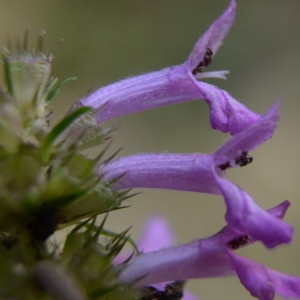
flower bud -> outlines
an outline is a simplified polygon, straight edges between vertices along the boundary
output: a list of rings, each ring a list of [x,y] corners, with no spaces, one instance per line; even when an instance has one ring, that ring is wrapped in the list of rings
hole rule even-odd
[[[51,56],[47,56],[41,53],[34,55],[22,51],[18,51],[5,57],[6,69],[6,74],[5,74],[9,91],[21,107],[26,108],[37,105],[35,109],[37,109],[40,115],[44,109],[44,104],[42,98],[43,91],[49,79],[51,68]]]

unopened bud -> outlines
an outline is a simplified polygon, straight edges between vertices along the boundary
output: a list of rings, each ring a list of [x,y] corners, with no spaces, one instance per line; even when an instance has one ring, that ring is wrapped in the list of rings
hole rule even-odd
[[[41,54],[34,55],[27,53],[21,52],[6,57],[6,62],[7,66],[6,71],[6,76],[8,83],[10,87],[10,92],[17,102],[22,106],[28,107],[34,103],[38,103],[41,102],[42,93],[45,87],[50,75],[51,67],[51,57]]]

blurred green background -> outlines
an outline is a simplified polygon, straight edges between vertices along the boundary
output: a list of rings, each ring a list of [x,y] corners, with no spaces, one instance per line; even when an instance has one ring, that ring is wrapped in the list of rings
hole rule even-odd
[[[181,63],[185,60],[197,39],[210,24],[225,8],[229,2],[224,0],[106,0],[1,0],[0,17],[0,41],[3,46],[8,38],[22,36],[25,30],[30,30],[31,40],[35,41],[36,34],[43,28],[47,33],[47,47],[51,49],[60,38],[64,38],[64,44],[57,50],[53,74],[61,78],[76,75],[79,79],[66,87],[56,102],[56,118],[63,115],[71,104],[90,90],[125,77]],[[262,207],[269,208],[286,199],[292,202],[286,220],[295,226],[295,238],[293,244],[268,251],[260,245],[255,245],[239,251],[244,255],[281,271],[300,276],[299,248],[300,244],[300,231],[299,136],[300,120],[299,115],[300,91],[299,86],[300,54],[300,0],[258,0],[246,1],[238,0],[238,10],[236,23],[209,70],[230,70],[228,81],[210,80],[215,84],[225,89],[250,108],[261,113],[265,112],[276,99],[281,99],[281,121],[274,137],[254,153],[254,163],[245,168],[228,172],[228,176],[251,194]],[[123,117],[113,122],[122,125],[114,137],[113,150],[123,147],[122,155],[144,152],[211,152],[218,148],[227,137],[209,127],[208,108],[204,102],[198,101],[163,108]],[[182,192],[143,190],[141,194],[129,200],[130,208],[111,215],[109,222],[111,229],[120,230],[132,225],[132,237],[137,237],[145,218],[152,213],[162,213],[168,218],[174,229],[179,243],[186,242],[213,234],[223,226],[224,205],[221,197]],[[242,286],[236,277],[196,280],[188,283],[188,289],[198,295],[200,299],[253,299]]]

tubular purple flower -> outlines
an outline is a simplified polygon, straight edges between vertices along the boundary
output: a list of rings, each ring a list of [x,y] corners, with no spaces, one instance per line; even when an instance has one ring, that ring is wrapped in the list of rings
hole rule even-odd
[[[151,215],[145,223],[139,239],[137,243],[137,247],[141,253],[145,253],[161,249],[167,247],[169,247],[175,244],[175,237],[171,227],[167,220],[163,216],[159,215]],[[127,259],[131,256],[125,253],[120,253],[114,261],[116,265]],[[155,288],[161,291],[165,290],[166,285],[172,282],[161,282],[151,285]],[[188,291],[184,291],[183,300],[197,300],[197,297]]]
[[[244,231],[240,231],[228,225],[216,234],[209,238],[197,240],[187,244],[166,248],[137,256],[130,261],[122,272],[120,278],[126,282],[136,282],[136,286],[141,286],[165,281],[184,280],[195,278],[201,278],[223,276],[231,275],[235,274],[235,270],[228,257],[226,249],[230,249],[227,243],[241,236],[249,234]],[[277,218],[283,218],[290,204],[287,200],[279,205],[265,212]],[[250,244],[257,240],[251,236]]]
[[[221,193],[218,185],[215,179],[216,174],[222,176],[223,173],[219,167],[234,160],[243,152],[247,152],[253,150],[272,136],[279,120],[279,102],[276,102],[270,110],[255,123],[246,129],[232,137],[213,154],[171,154],[167,153],[159,154],[143,154],[133,155],[114,160],[100,166],[99,170],[99,174],[103,175],[106,180],[110,181],[119,178],[112,186],[116,189],[127,189],[140,187],[151,188],[173,189],[206,193],[219,194]]]
[[[156,188],[171,189],[216,194],[221,194],[218,185],[216,184],[212,168],[214,167],[213,159],[213,155],[205,154],[176,154],[165,153],[161,154],[141,154],[133,155],[121,158],[100,166],[99,173],[108,181],[112,181],[116,178],[120,178],[111,185],[116,190],[141,187],[148,188]]]
[[[99,123],[124,115],[154,108],[194,100],[203,99],[209,104],[211,111],[210,116],[212,128],[227,132],[235,134],[257,121],[260,116],[237,101],[226,92],[212,85],[199,81],[201,79],[211,77],[224,78],[226,71],[208,72],[203,72],[203,69],[210,63],[212,58],[216,53],[234,22],[236,7],[236,2],[232,0],[230,4],[223,14],[213,23],[198,41],[186,62],[180,65],[166,68],[160,71],[153,72],[126,79],[101,88],[80,100],[76,105],[90,106],[98,110],[96,116]]]
[[[173,245],[175,242],[175,237],[173,233],[172,229],[166,219],[159,215],[153,215],[145,222],[143,230],[137,243],[138,250],[142,253],[153,251]],[[114,260],[114,264],[120,264],[128,259],[132,254],[125,253],[121,253],[116,256]]]
[[[110,181],[119,178],[113,185],[115,189],[127,189],[140,187],[151,188],[173,189],[206,193],[220,194],[220,190],[215,180],[216,174],[221,176],[223,173],[219,167],[233,161],[243,153],[253,150],[272,136],[279,120],[279,102],[276,102],[270,110],[255,123],[246,129],[232,137],[213,154],[171,154],[167,153],[159,154],[143,154],[133,155],[114,160],[100,166],[99,172],[106,180]]]
[[[279,103],[277,102],[271,109],[254,124],[241,132],[233,136],[221,147],[214,154],[142,154],[125,157],[109,162],[105,165],[101,165],[98,173],[108,181],[114,181],[111,186],[115,189],[128,189],[137,187],[170,189],[215,194],[221,194],[225,199],[227,210],[225,218],[228,223],[238,229],[249,232],[253,238],[261,240],[268,247],[274,247],[279,244],[290,242],[293,231],[292,227],[288,224],[269,215],[255,203],[251,196],[234,184],[225,178],[221,166],[227,165],[239,158],[241,154],[253,150],[266,140],[271,137],[277,125],[279,118]]]
[[[202,278],[234,275],[238,275],[241,281],[250,292],[254,296],[262,300],[269,300],[273,299],[275,292],[286,298],[292,296],[300,299],[299,278],[283,274],[244,258],[240,257],[233,252],[240,246],[245,246],[254,243],[256,240],[251,236],[248,237],[247,242],[234,248],[231,246],[234,240],[240,239],[241,236],[247,236],[248,233],[244,231],[238,231],[230,226],[227,226],[213,236],[205,239],[198,240],[187,244],[167,248],[139,255],[126,264],[120,274],[120,279],[125,282],[133,283],[137,286],[144,286],[166,281],[185,280],[195,278]],[[277,218],[283,218],[289,206],[289,202],[285,201],[276,207],[265,212]]]

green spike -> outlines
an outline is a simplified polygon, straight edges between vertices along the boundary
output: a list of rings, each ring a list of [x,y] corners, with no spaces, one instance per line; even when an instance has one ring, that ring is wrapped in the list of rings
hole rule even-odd
[[[55,98],[60,91],[64,85],[72,81],[74,81],[78,78],[76,77],[69,77],[58,83],[55,87],[55,84],[57,81],[49,88],[46,90],[45,91],[46,98],[46,102],[49,103]]]
[[[5,56],[3,56],[2,61],[3,59],[4,67],[4,73],[7,89],[10,95],[13,95],[13,84],[11,74],[10,65],[7,57]]]
[[[74,121],[88,112],[92,110],[92,108],[88,107],[81,107],[69,115],[65,117],[62,121],[57,124],[46,137],[42,145],[41,146],[41,151],[42,161],[45,162],[49,160],[49,157],[51,152],[51,148],[56,140]]]

